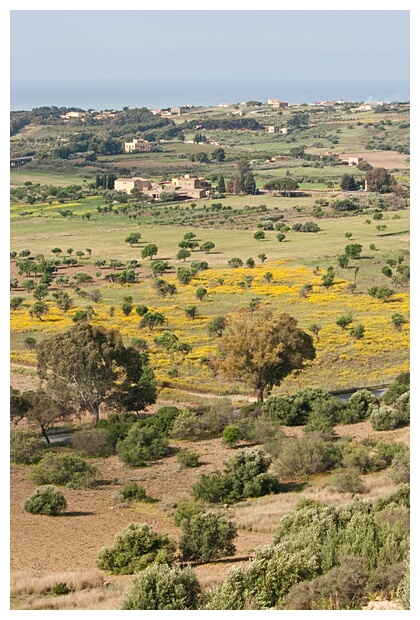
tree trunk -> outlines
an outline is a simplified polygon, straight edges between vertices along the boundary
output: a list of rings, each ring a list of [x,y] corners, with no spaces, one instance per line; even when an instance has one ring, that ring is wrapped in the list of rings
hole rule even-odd
[[[51,443],[49,438],[46,432],[46,430],[42,424],[41,427],[42,435],[43,435],[45,439],[47,444],[49,444]]]
[[[261,389],[257,389],[257,403],[262,403],[264,399],[264,390],[263,388]]]
[[[93,425],[95,428],[99,420],[99,407],[100,407],[99,403],[94,402],[92,406],[92,411],[93,421]]]

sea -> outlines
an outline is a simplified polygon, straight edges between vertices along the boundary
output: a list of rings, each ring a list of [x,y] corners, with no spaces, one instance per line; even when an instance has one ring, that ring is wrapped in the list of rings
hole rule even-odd
[[[232,105],[252,100],[264,102],[271,98],[290,103],[313,103],[325,101],[380,102],[408,102],[410,98],[410,85],[408,81],[387,81],[331,79],[326,80],[304,79],[202,79],[172,79],[97,79],[19,80],[10,80],[10,111],[28,111],[41,106],[73,107],[85,110],[121,110],[126,107],[135,108],[161,109],[191,105],[196,107],[217,106],[223,101]]]

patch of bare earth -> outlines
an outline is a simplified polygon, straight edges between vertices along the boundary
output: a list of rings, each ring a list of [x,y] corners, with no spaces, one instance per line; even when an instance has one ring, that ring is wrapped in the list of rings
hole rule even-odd
[[[147,523],[158,531],[179,539],[180,529],[174,524],[173,515],[176,506],[180,501],[192,499],[191,488],[202,472],[209,473],[223,467],[223,462],[235,452],[223,446],[220,438],[191,443],[171,441],[174,454],[143,468],[131,468],[120,461],[117,456],[91,460],[97,470],[98,488],[88,490],[63,489],[67,502],[66,514],[56,517],[32,515],[23,511],[23,503],[38,488],[30,482],[30,467],[19,465],[11,466],[10,531],[10,556],[12,609],[118,609],[126,591],[130,589],[133,576],[113,576],[97,570],[96,561],[100,547],[112,545],[116,534],[132,522]],[[320,476],[312,479],[301,489],[297,488],[286,493],[247,500],[220,509],[237,525],[236,553],[233,557],[194,567],[202,587],[206,588],[224,579],[231,567],[247,565],[254,550],[271,542],[281,518],[296,506],[297,502],[305,497],[341,505],[353,500],[351,494],[332,493],[328,486],[328,477]],[[370,435],[379,439],[409,442],[409,428],[386,432],[373,431],[368,421],[358,424],[335,427],[339,436],[350,436],[357,440]],[[64,574],[82,582],[86,575],[94,576],[94,582],[61,597],[38,593],[42,579],[56,583],[70,581]],[[366,476],[367,493],[361,499],[370,500],[387,494],[396,488],[384,471]],[[121,503],[115,496],[132,479],[143,486],[148,496],[158,500],[153,503]],[[186,447],[200,453],[200,467],[181,469],[176,457],[175,449]],[[298,436],[304,432],[300,427],[282,427],[287,436]],[[96,581],[98,572],[100,576],[100,585]],[[21,584],[27,581],[26,589]]]
[[[130,468],[118,460],[117,456],[91,461],[97,467],[99,484],[96,490],[81,490],[63,489],[67,502],[66,512],[62,516],[54,517],[32,515],[23,511],[23,502],[38,488],[29,481],[30,468],[21,465],[11,466],[10,566],[12,578],[23,571],[39,577],[53,573],[68,572],[86,573],[95,570],[98,552],[101,547],[112,545],[116,534],[132,522],[146,523],[178,540],[181,531],[174,524],[172,516],[176,505],[179,501],[191,499],[190,488],[203,472],[209,472],[220,468],[232,451],[222,446],[220,438],[194,444],[191,448],[200,452],[200,468],[181,469],[174,454],[145,468]],[[204,587],[224,579],[230,568],[247,561],[255,548],[271,542],[271,535],[243,531],[239,531],[235,544],[237,550],[234,557],[204,565],[194,567],[201,582]],[[159,500],[154,503],[122,503],[114,497],[131,479],[143,486],[149,496]],[[104,581],[117,589],[120,582],[131,584],[132,576],[115,577],[104,573]],[[115,601],[104,607],[103,596],[97,604],[89,609],[116,609]],[[186,447],[180,442],[172,442],[173,447]],[[108,587],[107,592],[116,592]],[[232,513],[226,508],[227,516]],[[61,597],[62,605],[65,597]]]
[[[363,151],[365,152],[347,153],[343,153],[339,155],[339,160],[346,160],[351,157],[362,157],[364,161],[366,161],[374,167],[382,167],[388,169],[409,169],[409,156],[393,151]]]

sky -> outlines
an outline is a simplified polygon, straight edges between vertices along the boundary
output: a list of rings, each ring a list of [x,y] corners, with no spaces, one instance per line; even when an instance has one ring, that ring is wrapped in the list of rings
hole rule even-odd
[[[403,10],[369,10],[374,3],[362,3],[367,10],[232,10],[229,2],[222,3],[228,10],[96,10],[94,4],[88,1],[82,4],[88,10],[51,10],[43,8],[44,2],[37,3],[43,10],[31,10],[31,3],[10,3],[10,79],[62,79],[182,77],[232,78],[337,79],[398,80],[409,81],[410,13],[401,1],[398,6]],[[378,4],[386,8],[387,2]]]

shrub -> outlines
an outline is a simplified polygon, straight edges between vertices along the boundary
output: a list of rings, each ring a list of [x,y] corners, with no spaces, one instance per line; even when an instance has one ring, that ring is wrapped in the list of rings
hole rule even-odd
[[[22,430],[12,429],[10,433],[10,460],[14,463],[31,464],[38,463],[41,459],[45,448],[40,440],[35,433],[29,430]]]
[[[357,324],[349,330],[349,332],[354,338],[359,339],[363,338],[365,333],[365,329],[363,325],[361,324]]]
[[[307,388],[298,392],[294,395],[285,395],[274,397],[270,397],[262,407],[262,414],[267,417],[276,420],[281,424],[290,426],[306,424],[309,413],[322,403],[328,403],[334,409],[341,410],[343,404],[339,400],[321,388]]]
[[[177,459],[181,466],[191,468],[197,467],[199,464],[199,454],[195,452],[184,449],[180,451],[177,455]]]
[[[405,566],[403,562],[397,562],[387,566],[380,566],[376,568],[374,572],[370,575],[367,587],[368,592],[380,593],[380,597],[392,600],[397,592],[398,586],[404,574]]]
[[[406,567],[405,572],[397,589],[397,595],[403,606],[405,610],[410,610],[410,568],[409,561],[407,558],[406,563]]]
[[[410,418],[410,391],[408,390],[399,396],[393,403],[397,411],[398,417],[400,424],[404,425],[405,424],[409,424]]]
[[[217,503],[224,502],[237,501],[246,497],[256,497],[280,491],[280,486],[276,477],[267,473],[272,458],[261,449],[253,450],[246,448],[240,450],[226,462],[224,472],[216,472],[210,475],[202,474],[198,481],[192,487],[194,499]]]
[[[231,425],[226,427],[223,431],[223,443],[232,448],[233,446],[237,444],[241,436],[240,428],[236,425]]]
[[[132,425],[138,421],[136,414],[127,412],[110,413],[106,419],[100,419],[96,425],[96,429],[104,429],[113,437],[114,447],[118,440],[126,438],[128,432]]]
[[[153,564],[138,574],[134,581],[131,589],[123,601],[121,608],[123,610],[190,610],[197,609],[200,590],[199,582],[192,568],[188,567],[183,568],[170,566],[166,564]]]
[[[385,393],[382,398],[382,403],[389,405],[393,403],[397,398],[410,389],[410,375],[407,371],[399,375],[390,385]]]
[[[187,519],[185,517],[181,522],[182,533],[179,544],[183,560],[199,560],[202,562],[208,562],[226,556],[232,556],[236,550],[232,542],[236,535],[236,529],[233,523],[227,519],[223,515],[207,512],[197,512]]]
[[[52,485],[48,485],[40,489],[37,489],[33,495],[24,502],[24,510],[32,514],[39,514],[52,516],[64,511],[67,505],[65,498],[61,490]]]
[[[292,610],[358,609],[366,600],[367,581],[368,575],[364,561],[356,557],[348,556],[341,559],[341,565],[333,568],[323,575],[308,581],[301,582],[292,586],[284,602],[283,609]]]
[[[229,572],[225,581],[205,592],[202,597],[200,603],[200,609],[207,610],[243,610],[247,608],[247,591],[246,574],[245,569],[234,567]]]
[[[275,470],[278,475],[287,479],[294,479],[329,470],[338,464],[341,460],[341,450],[340,446],[328,441],[307,436],[295,439],[291,438],[284,441],[281,452],[275,463]]]
[[[193,440],[198,438],[201,433],[200,420],[197,414],[188,410],[184,410],[178,415],[174,421],[171,433],[171,437],[178,439],[184,439]]]
[[[71,591],[67,585],[67,584],[63,582],[60,582],[56,584],[51,588],[51,593],[58,596],[62,595],[66,595],[70,593]]]
[[[356,444],[352,443],[348,444],[343,447],[343,452],[342,465],[346,467],[356,467],[363,473],[367,473],[371,471],[378,471],[390,465],[395,455],[407,451],[405,446],[402,442],[388,443],[375,443],[371,445],[361,442]]]
[[[368,390],[364,389],[360,389],[352,394],[348,402],[348,407],[343,412],[342,417],[343,423],[353,423],[367,419],[369,417],[372,407],[378,404],[378,400],[374,394]]]
[[[233,407],[231,401],[226,398],[218,399],[211,402],[210,406],[203,414],[200,419],[200,427],[202,431],[206,431],[212,433],[221,433],[225,427],[231,423],[233,418]]]
[[[123,487],[123,488],[119,494],[119,497],[124,500],[128,500],[128,501],[132,500],[144,502],[150,502],[155,501],[148,497],[144,488],[144,487],[138,485],[136,482],[132,481]]]
[[[202,474],[197,482],[193,484],[192,491],[193,496],[196,500],[200,500],[211,503],[222,503],[228,501],[232,488],[231,480],[220,472],[216,472],[208,475],[206,474]]]
[[[176,547],[175,543],[165,534],[159,534],[147,524],[131,523],[115,537],[114,544],[112,547],[104,547],[99,551],[97,563],[98,568],[111,572],[113,574],[132,574],[142,570],[154,562],[162,564],[172,564],[174,554]]]
[[[281,543],[258,549],[246,573],[248,589],[258,609],[270,609],[280,606],[292,585],[301,581],[313,578],[318,570],[316,558],[311,553],[304,549],[291,551],[289,545]]]
[[[332,489],[340,493],[362,493],[366,491],[365,486],[359,474],[357,468],[348,467],[343,469],[336,474],[333,478],[331,485],[330,485]]]
[[[163,406],[155,414],[151,415],[144,419],[139,421],[138,424],[143,427],[153,427],[160,433],[165,436],[170,435],[175,421],[178,416],[181,412],[181,410],[173,406]]]
[[[125,439],[121,440],[117,442],[116,450],[119,458],[125,463],[133,467],[141,467],[150,461],[156,460],[168,454],[169,450],[167,440],[154,426],[144,427],[137,421],[130,429]]]
[[[374,507],[376,511],[380,511],[390,504],[394,504],[399,506],[410,507],[410,485],[406,483],[402,483],[399,487],[395,492],[385,497],[379,499],[375,502]]]
[[[201,505],[195,502],[187,501],[181,501],[177,507],[174,514],[174,521],[176,525],[180,527],[184,521],[189,521],[194,515],[206,512],[205,508]]]
[[[406,483],[410,483],[410,457],[408,449],[406,452],[396,454],[392,461],[392,464],[390,470],[390,476],[393,481],[397,484]]]
[[[379,431],[384,430],[392,430],[407,423],[405,413],[400,414],[395,406],[383,405],[373,408],[369,419],[371,424],[374,429]]]
[[[33,469],[30,477],[32,482],[36,484],[45,484],[66,485],[70,488],[81,488],[94,486],[96,470],[80,456],[74,455],[48,453],[42,459]]]
[[[114,452],[115,443],[111,434],[105,428],[95,428],[95,429],[76,431],[72,436],[71,442],[74,449],[78,452],[85,456],[99,457],[102,456],[108,456]]]

